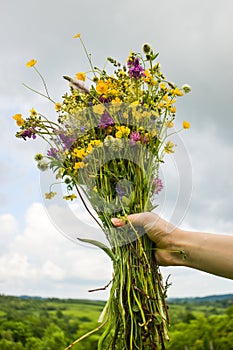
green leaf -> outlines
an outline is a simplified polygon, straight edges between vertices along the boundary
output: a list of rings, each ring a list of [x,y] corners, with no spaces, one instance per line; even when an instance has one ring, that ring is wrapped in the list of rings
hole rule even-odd
[[[114,263],[116,259],[115,256],[110,248],[109,248],[104,244],[98,241],[94,240],[86,239],[82,238],[78,238],[78,240],[83,242],[91,244],[101,249],[111,258]]]

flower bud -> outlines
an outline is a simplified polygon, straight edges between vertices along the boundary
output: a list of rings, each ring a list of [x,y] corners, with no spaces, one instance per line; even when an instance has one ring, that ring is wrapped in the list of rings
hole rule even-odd
[[[152,50],[152,49],[150,45],[151,44],[146,43],[144,45],[143,43],[142,50],[145,54],[149,54]]]
[[[187,84],[184,84],[182,87],[183,92],[186,94],[190,92],[191,90],[191,86]]]

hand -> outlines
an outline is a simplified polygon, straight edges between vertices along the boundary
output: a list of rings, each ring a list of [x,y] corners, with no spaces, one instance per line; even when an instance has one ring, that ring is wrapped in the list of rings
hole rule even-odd
[[[126,218],[135,226],[142,226],[145,230],[151,240],[155,242],[157,250],[156,253],[156,260],[159,265],[166,266],[173,265],[177,265],[175,257],[177,258],[177,252],[180,260],[180,256],[179,251],[172,252],[172,242],[174,238],[174,235],[178,234],[179,229],[175,227],[163,219],[158,215],[154,213],[148,212],[144,212],[146,213],[132,214]],[[114,226],[119,227],[125,225],[125,224],[121,219],[113,218],[112,222]]]

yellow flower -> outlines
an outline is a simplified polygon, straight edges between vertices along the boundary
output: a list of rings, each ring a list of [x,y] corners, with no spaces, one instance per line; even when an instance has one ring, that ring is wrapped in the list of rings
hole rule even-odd
[[[169,154],[172,153],[174,153],[173,147],[176,146],[170,141],[169,141],[165,144],[164,149],[164,151]]]
[[[171,121],[168,121],[166,124],[167,129],[168,128],[172,128],[174,125],[175,124]]]
[[[107,92],[108,88],[108,84],[105,82],[101,80],[99,80],[97,86],[96,85],[96,90],[99,94],[103,94]]]
[[[77,33],[77,34],[72,37],[74,38],[78,38],[82,35],[79,33]]]
[[[71,200],[71,201],[76,198],[78,197],[74,194],[70,194],[72,195],[67,195],[63,196],[63,199],[67,200]]]
[[[81,159],[86,156],[86,153],[84,149],[79,149],[75,148],[72,153],[73,156],[76,157],[81,158]]]
[[[170,112],[172,113],[176,113],[176,107],[174,106],[170,108]]]
[[[180,89],[176,87],[176,88],[172,90],[172,95],[181,96],[183,96],[185,94],[183,93],[179,90]]]
[[[45,193],[45,198],[47,199],[51,199],[58,193],[54,192],[48,192],[50,193]]]
[[[37,60],[33,59],[32,59],[26,63],[26,66],[29,67],[33,67],[37,62]]]
[[[86,74],[83,72],[78,72],[76,75],[76,77],[78,80],[85,81],[86,79]]]
[[[23,118],[22,119],[22,114],[15,114],[12,118],[17,122],[15,123],[19,126],[22,126],[24,123],[25,122]]]
[[[56,102],[54,106],[56,111],[60,111],[61,109],[61,103],[57,102],[57,104]]]
[[[121,103],[121,99],[118,97],[117,97],[110,102],[113,104],[120,105]]]
[[[124,126],[116,126],[117,131],[118,130],[115,135],[116,138],[119,138],[128,137],[128,136],[130,133],[130,129],[128,127]]]
[[[138,100],[135,101],[130,104],[130,108],[131,106],[132,108],[137,107],[140,103],[140,101]]]
[[[84,162],[76,162],[74,166],[74,169],[77,170],[84,167],[85,166]]]
[[[183,128],[185,129],[189,129],[190,127],[190,123],[189,122],[185,120],[184,122],[183,120]]]
[[[99,115],[103,114],[104,110],[105,110],[105,108],[103,104],[97,104],[99,105],[94,105],[93,108],[94,113],[101,114]]]
[[[90,145],[98,146],[102,145],[102,141],[98,140],[91,140],[90,143]]]
[[[162,90],[166,90],[167,88],[165,83],[160,83],[160,87]]]
[[[30,115],[32,116],[36,116],[37,114],[36,110],[33,108],[30,110]]]

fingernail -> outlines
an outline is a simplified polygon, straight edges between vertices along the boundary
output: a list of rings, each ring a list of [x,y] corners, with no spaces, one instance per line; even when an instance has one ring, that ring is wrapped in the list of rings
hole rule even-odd
[[[117,218],[113,218],[112,217],[111,222],[115,225],[123,224],[122,220]]]

